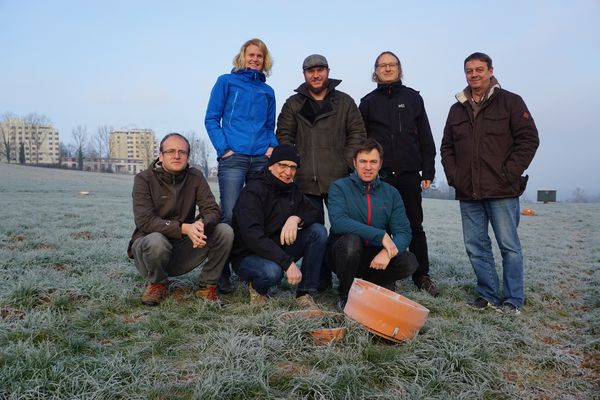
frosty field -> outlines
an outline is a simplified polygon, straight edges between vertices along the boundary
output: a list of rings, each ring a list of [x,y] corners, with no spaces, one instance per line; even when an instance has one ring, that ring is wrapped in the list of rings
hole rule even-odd
[[[416,290],[411,282],[400,282],[397,291],[432,310],[426,325],[413,342],[393,345],[368,333],[350,321],[343,322],[349,331],[343,342],[322,346],[315,345],[308,333],[314,322],[306,320],[281,321],[280,314],[296,308],[285,282],[267,308],[248,305],[246,287],[239,281],[234,295],[222,296],[222,305],[206,304],[191,294],[198,272],[176,279],[185,292],[152,309],[141,305],[139,297],[144,284],[125,252],[133,227],[131,204],[132,177],[0,164],[0,388],[0,399],[462,399],[600,399],[600,204],[529,204],[539,215],[521,218],[520,233],[526,261],[526,304],[520,317],[471,310],[465,304],[474,294],[475,279],[464,250],[457,201],[424,199],[425,227],[429,242],[432,275],[442,291],[437,299]],[[323,308],[334,311],[335,290],[316,298]]]

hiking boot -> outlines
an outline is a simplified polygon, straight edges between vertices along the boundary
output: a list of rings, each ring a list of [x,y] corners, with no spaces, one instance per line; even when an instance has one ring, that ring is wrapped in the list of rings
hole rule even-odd
[[[430,294],[431,296],[436,297],[439,293],[438,289],[434,282],[432,281],[430,277],[426,275],[423,275],[419,277],[414,281],[417,288]]]
[[[500,311],[498,307],[495,305],[487,301],[485,298],[481,297],[477,297],[474,301],[466,303],[470,306],[470,307],[476,310],[484,310],[489,308],[494,310],[496,311]]]
[[[199,289],[195,292],[196,297],[209,301],[213,302],[217,302],[218,301],[217,292],[217,285],[213,284],[200,284],[200,285]]]
[[[518,307],[513,304],[509,302],[503,302],[500,308],[501,312],[505,314],[520,315],[521,311]]]
[[[307,293],[295,298],[295,301],[297,305],[301,307],[303,309],[314,310],[318,310],[319,308],[318,306],[310,294]]]
[[[142,295],[141,300],[144,305],[151,306],[157,306],[163,300],[167,297],[169,292],[167,286],[162,283],[150,283],[144,291]]]
[[[248,283],[248,288],[250,299],[250,304],[255,305],[266,305],[268,301],[268,299],[266,295],[262,295],[256,291],[253,287],[251,282]]]
[[[338,311],[343,313],[347,302],[347,298],[345,297],[339,297],[336,303],[336,307]]]

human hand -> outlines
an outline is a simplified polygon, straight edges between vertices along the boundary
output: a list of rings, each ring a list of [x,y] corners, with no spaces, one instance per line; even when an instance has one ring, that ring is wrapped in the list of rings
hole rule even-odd
[[[280,245],[290,245],[294,243],[297,237],[298,226],[301,220],[299,217],[292,215],[286,221],[281,231],[280,236]]]
[[[382,249],[372,260],[369,267],[373,269],[380,270],[385,270],[389,264],[390,260],[390,258],[386,249]]]
[[[387,252],[390,259],[394,257],[398,254],[398,250],[395,244],[392,239],[389,235],[388,233],[385,233],[383,238],[382,239],[382,244],[384,248]]]
[[[228,150],[226,153],[225,152],[221,158],[222,159],[228,158],[230,156],[236,153],[232,150]]]
[[[431,182],[430,180],[422,180],[421,184],[422,188],[423,189],[425,190],[430,188]]]
[[[265,156],[270,158],[273,150],[273,147],[268,147],[268,148],[265,153],[264,156],[265,154]]]
[[[299,283],[302,279],[302,274],[300,270],[295,263],[296,262],[292,262],[286,272],[287,278],[288,283],[291,285],[295,285]]]
[[[181,225],[181,230],[182,234],[187,236],[192,242],[194,248],[203,248],[206,244],[207,237],[204,233],[204,225],[202,221],[195,221],[194,223],[190,224],[185,223]]]

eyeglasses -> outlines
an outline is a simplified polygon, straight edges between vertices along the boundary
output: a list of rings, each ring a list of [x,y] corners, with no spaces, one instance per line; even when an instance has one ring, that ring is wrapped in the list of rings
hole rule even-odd
[[[292,172],[296,172],[298,168],[296,165],[290,165],[285,163],[279,162],[277,162],[278,167],[279,167],[285,170],[285,169],[289,169]]]
[[[394,68],[398,67],[399,64],[397,63],[383,63],[381,64],[377,64],[376,67],[379,68],[384,69],[389,67],[390,68]]]
[[[187,157],[188,153],[188,151],[184,150],[169,149],[167,150],[162,151],[162,153],[167,155],[171,157],[174,157],[176,153],[179,157]]]

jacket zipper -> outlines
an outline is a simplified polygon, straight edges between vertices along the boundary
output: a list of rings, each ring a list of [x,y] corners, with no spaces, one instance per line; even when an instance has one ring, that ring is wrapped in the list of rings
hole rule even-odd
[[[402,131],[402,122],[401,118],[402,114],[402,108],[398,106],[398,115],[399,120],[398,122],[399,132],[401,135]]]
[[[229,125],[231,126],[232,121],[236,105],[239,92],[237,91],[236,91],[233,103],[232,108],[230,115]]]
[[[371,201],[370,190],[371,186],[369,183],[367,186],[366,196],[367,198],[367,225],[371,225],[372,214],[371,205]],[[368,246],[368,240],[365,240],[365,246]]]

